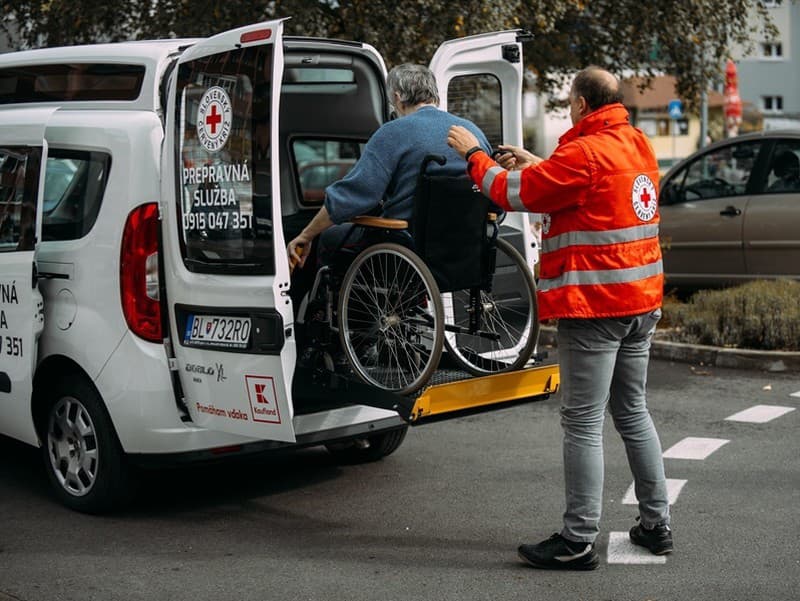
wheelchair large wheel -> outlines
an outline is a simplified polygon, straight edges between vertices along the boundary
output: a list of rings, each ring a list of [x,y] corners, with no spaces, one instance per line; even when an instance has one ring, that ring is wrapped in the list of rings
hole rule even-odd
[[[356,375],[367,383],[403,395],[412,394],[424,386],[436,370],[442,353],[444,333],[442,299],[432,274],[417,255],[404,247],[393,243],[382,243],[368,248],[358,255],[345,274],[339,294],[337,318],[343,349]]]
[[[445,319],[445,345],[451,357],[464,369],[474,375],[485,375],[519,369],[527,363],[535,347],[539,331],[535,285],[532,273],[521,254],[507,241],[498,238],[496,245],[496,263],[491,292],[477,289],[457,291],[443,295]]]

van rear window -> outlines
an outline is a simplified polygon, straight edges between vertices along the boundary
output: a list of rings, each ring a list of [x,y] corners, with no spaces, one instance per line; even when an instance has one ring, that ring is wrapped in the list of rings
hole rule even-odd
[[[144,65],[107,63],[67,63],[8,67],[0,69],[0,104],[78,101],[133,101],[139,97],[145,73]]]

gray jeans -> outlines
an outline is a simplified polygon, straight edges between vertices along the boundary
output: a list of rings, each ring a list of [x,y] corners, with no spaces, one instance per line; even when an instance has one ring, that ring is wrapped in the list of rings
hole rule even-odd
[[[557,340],[561,379],[563,445],[566,503],[562,536],[571,541],[593,542],[598,535],[604,477],[603,443],[602,439],[605,410],[608,404],[616,428],[624,442],[639,504],[639,513],[642,524],[646,527],[669,523],[669,510],[661,445],[646,404],[646,385],[650,342],[661,313],[660,309],[642,315],[620,318],[588,319],[559,319]]]

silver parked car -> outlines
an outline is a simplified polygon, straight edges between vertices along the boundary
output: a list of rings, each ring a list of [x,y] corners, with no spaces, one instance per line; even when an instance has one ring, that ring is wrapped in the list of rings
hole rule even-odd
[[[776,130],[745,135],[717,142],[691,155],[672,168],[662,179],[660,200],[661,238],[667,284],[676,286],[703,287],[727,285],[754,279],[787,277],[800,280],[800,130],[786,131]]]

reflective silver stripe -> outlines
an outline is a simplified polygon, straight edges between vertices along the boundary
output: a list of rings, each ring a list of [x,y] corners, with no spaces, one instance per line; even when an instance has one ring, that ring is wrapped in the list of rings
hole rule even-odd
[[[520,196],[521,180],[522,171],[509,171],[507,178],[507,200],[511,207],[516,211],[526,211],[526,208],[523,203]]]
[[[487,170],[481,183],[482,191],[483,194],[488,197],[491,197],[491,187],[494,180],[496,176],[500,173],[504,171],[503,167],[495,166]]]
[[[572,231],[542,240],[542,252],[552,252],[568,246],[581,245],[604,245],[637,241],[658,236],[659,226],[655,224],[647,224],[632,227],[603,231]]]
[[[541,292],[569,285],[596,285],[607,284],[630,283],[661,274],[663,272],[662,261],[658,261],[647,265],[637,267],[611,270],[573,271],[567,272],[556,278],[538,280],[538,287]]]

